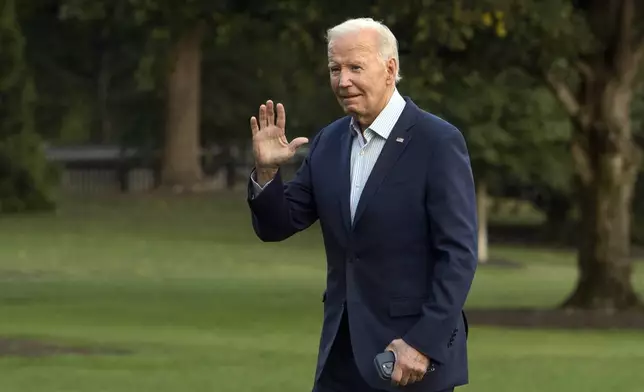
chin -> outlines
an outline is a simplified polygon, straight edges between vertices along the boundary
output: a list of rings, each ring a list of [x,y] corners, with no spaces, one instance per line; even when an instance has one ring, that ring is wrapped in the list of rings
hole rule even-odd
[[[342,105],[342,107],[345,113],[355,114],[358,115],[362,112],[359,107],[358,105]]]
[[[351,107],[343,106],[342,107],[343,111],[348,114],[353,113],[355,112],[353,111]]]

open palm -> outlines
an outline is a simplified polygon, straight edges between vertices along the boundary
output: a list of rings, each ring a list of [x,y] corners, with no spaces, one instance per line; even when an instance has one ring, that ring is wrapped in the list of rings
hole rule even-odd
[[[269,99],[265,105],[261,104],[259,111],[259,122],[256,117],[251,117],[250,122],[253,138],[253,153],[258,167],[271,168],[279,166],[293,157],[297,149],[308,142],[308,138],[302,137],[296,138],[289,143],[285,134],[285,128],[286,116],[284,106],[278,103],[276,106],[277,112],[277,118],[275,118],[275,112],[273,102]]]

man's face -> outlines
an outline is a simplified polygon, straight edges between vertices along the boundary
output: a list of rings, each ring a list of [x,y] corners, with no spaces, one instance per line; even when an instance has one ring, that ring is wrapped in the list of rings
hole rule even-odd
[[[393,59],[383,62],[378,53],[378,36],[375,31],[365,30],[356,33],[352,33],[339,37],[332,41],[328,51],[330,78],[331,86],[338,101],[346,113],[355,115],[362,124],[370,124],[377,116],[387,103],[388,93],[395,82],[396,63]]]

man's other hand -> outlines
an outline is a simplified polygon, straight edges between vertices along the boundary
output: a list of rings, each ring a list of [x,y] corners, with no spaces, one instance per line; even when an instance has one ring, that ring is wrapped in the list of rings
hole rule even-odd
[[[386,348],[386,350],[393,351],[396,358],[394,369],[391,379],[392,383],[403,386],[417,382],[422,380],[428,368],[430,363],[429,359],[409,345],[401,339],[394,339]]]

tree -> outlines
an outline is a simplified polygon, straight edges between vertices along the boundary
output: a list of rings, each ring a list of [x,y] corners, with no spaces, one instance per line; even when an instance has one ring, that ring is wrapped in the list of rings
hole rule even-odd
[[[89,24],[101,23],[123,29],[135,25],[138,29],[148,31],[145,48],[141,48],[140,66],[137,75],[142,85],[152,90],[160,90],[165,99],[165,135],[162,164],[162,184],[169,186],[191,187],[201,181],[202,173],[200,160],[201,74],[201,45],[207,21],[211,21],[213,7],[219,8],[219,3],[209,7],[205,2],[189,2],[181,4],[173,1],[162,4],[155,1],[130,0],[123,2],[76,0],[64,0],[60,13],[63,18],[83,21]],[[158,77],[162,80],[161,87],[157,88]]]
[[[644,4],[631,0],[617,0],[607,1],[589,0],[568,2],[562,0],[546,2],[560,17],[545,12],[543,3],[536,10],[542,10],[542,21],[526,39],[520,36],[522,28],[526,29],[536,9],[520,1],[509,2],[508,11],[516,20],[508,30],[519,36],[514,42],[524,44],[525,51],[535,56],[531,64],[524,63],[524,68],[540,75],[565,108],[573,124],[571,151],[575,165],[578,190],[577,194],[580,211],[579,276],[575,290],[564,303],[564,307],[614,310],[639,306],[639,300],[632,286],[632,261],[630,256],[632,197],[641,161],[641,153],[634,140],[631,122],[631,104],[644,54],[644,32],[639,26],[644,20]],[[567,24],[568,28],[550,28],[553,22]],[[540,43],[528,38],[541,37]]]
[[[56,178],[54,172],[45,159],[42,141],[34,129],[34,108],[36,93],[33,81],[29,73],[29,67],[24,58],[25,40],[18,19],[15,0],[0,0],[0,39],[2,50],[0,54],[0,212],[15,212],[41,210],[49,210],[55,207],[53,189]]]
[[[315,12],[306,12],[315,8],[314,2],[309,3],[286,0],[266,3],[255,0],[235,1],[229,0],[216,2],[203,0],[162,2],[145,0],[127,0],[123,2],[79,0],[64,0],[60,12],[68,18],[83,20],[91,23],[112,24],[123,29],[135,25],[138,30],[147,32],[146,42],[140,51],[141,55],[137,77],[142,88],[147,91],[155,91],[164,97],[165,105],[165,129],[163,156],[162,181],[164,185],[190,188],[201,181],[202,173],[200,150],[204,139],[202,131],[204,117],[210,124],[219,128],[216,133],[229,137],[231,132],[221,129],[227,126],[234,129],[226,119],[242,110],[212,91],[202,94],[203,78],[208,86],[213,85],[211,76],[202,77],[203,61],[225,57],[222,67],[228,67],[232,60],[245,57],[244,49],[238,48],[241,41],[255,34],[262,38],[245,45],[263,52],[272,45],[285,44],[283,32],[298,32],[309,18],[315,18]],[[255,55],[249,64],[237,64],[239,69],[264,68],[266,80],[278,79],[283,70],[272,66],[268,60]],[[207,114],[202,108],[205,99],[227,102],[224,106],[215,108],[207,107]],[[231,56],[218,55],[208,51],[225,48],[232,51]],[[257,100],[251,108],[246,108],[244,117],[251,114],[250,110],[256,110]],[[261,81],[256,81],[249,89],[260,90]],[[216,68],[208,71],[216,74],[222,63],[213,63]],[[125,9],[117,14],[114,8]],[[236,91],[235,96],[244,95]],[[227,85],[233,80],[225,80]],[[287,60],[286,52],[282,52]],[[268,85],[275,86],[272,81]],[[251,77],[257,78],[257,73]]]
[[[25,37],[28,43],[25,55],[31,68],[38,91],[35,123],[40,135],[52,144],[101,143],[132,145],[135,140],[138,148],[158,138],[155,131],[161,110],[154,110],[158,97],[154,91],[141,91],[134,78],[148,33],[127,22],[129,10],[125,1],[111,2],[103,19],[89,12],[82,15],[61,5],[60,0],[43,0],[36,2],[24,2],[22,24]]]

